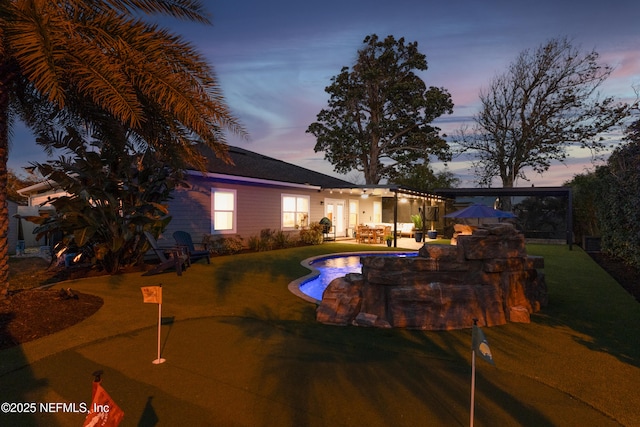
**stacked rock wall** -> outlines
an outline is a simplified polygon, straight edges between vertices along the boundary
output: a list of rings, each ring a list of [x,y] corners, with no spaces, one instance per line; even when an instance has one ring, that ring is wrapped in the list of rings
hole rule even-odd
[[[524,237],[510,225],[498,224],[478,228],[473,235],[459,236],[457,246],[443,245],[424,245],[416,257],[362,256],[362,274],[352,274],[332,281],[325,291],[317,313],[317,320],[328,324],[407,328],[431,330],[447,330],[471,327],[475,318],[480,325],[490,326],[513,322],[529,322],[531,313],[539,311],[547,302],[546,284],[541,270],[544,266],[543,258],[526,255]]]

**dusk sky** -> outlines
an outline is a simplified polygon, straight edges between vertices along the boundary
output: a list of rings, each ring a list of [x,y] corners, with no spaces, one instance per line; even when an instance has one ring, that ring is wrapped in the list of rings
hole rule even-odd
[[[478,94],[496,74],[501,74],[523,49],[534,49],[551,38],[566,36],[584,50],[596,49],[601,55],[601,60],[616,68],[601,92],[629,102],[634,96],[633,85],[640,86],[640,4],[638,0],[583,1],[578,3],[565,0],[541,0],[526,3],[512,0],[437,2],[426,0],[351,0],[312,2],[285,0],[260,1],[236,0],[224,2],[205,2],[213,22],[212,27],[178,21],[162,21],[171,29],[196,45],[213,66],[229,106],[248,131],[250,138],[246,142],[229,135],[228,143],[312,169],[359,183],[356,174],[337,175],[321,153],[314,153],[315,137],[305,132],[320,110],[327,105],[328,95],[324,89],[343,66],[352,66],[365,35],[404,37],[407,42],[417,41],[419,50],[426,55],[429,69],[420,75],[428,86],[445,87],[451,94],[455,106],[453,115],[444,117],[436,123],[445,133],[452,134],[478,111]],[[566,166],[556,162],[544,176],[528,173],[531,182],[517,181],[519,186],[559,185],[592,165],[589,151],[573,152]],[[45,161],[43,153],[21,126],[16,126],[8,166],[18,172],[32,160]],[[461,186],[474,186],[468,163],[457,158],[448,167],[462,179]]]

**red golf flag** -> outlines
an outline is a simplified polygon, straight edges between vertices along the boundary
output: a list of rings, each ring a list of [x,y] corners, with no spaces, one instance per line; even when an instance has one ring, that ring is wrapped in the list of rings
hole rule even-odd
[[[93,387],[92,400],[89,412],[82,427],[102,426],[100,427],[118,427],[124,417],[124,413],[122,410],[113,400],[100,384],[100,381],[93,381]]]

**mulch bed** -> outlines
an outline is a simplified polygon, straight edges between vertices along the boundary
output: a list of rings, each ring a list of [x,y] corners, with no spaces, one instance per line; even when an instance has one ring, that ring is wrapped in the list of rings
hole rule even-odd
[[[87,318],[96,312],[103,304],[102,298],[96,296],[63,289],[54,290],[48,289],[32,289],[30,290],[19,290],[9,294],[5,300],[0,302],[0,349],[4,349],[40,338],[71,326]]]

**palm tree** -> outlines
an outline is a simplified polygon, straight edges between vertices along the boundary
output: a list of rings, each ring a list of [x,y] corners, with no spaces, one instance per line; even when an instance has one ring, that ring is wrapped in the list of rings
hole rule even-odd
[[[222,158],[228,160],[224,135],[225,130],[244,135],[244,131],[228,109],[211,68],[189,43],[168,31],[142,19],[144,15],[158,14],[207,24],[209,20],[198,0],[0,0],[0,295],[4,295],[8,287],[8,254],[7,167],[10,127],[14,119],[20,118],[45,140],[59,126],[74,126],[79,129],[98,128],[111,125],[116,119],[139,146],[152,147],[167,158],[180,158],[195,166],[204,167],[202,158],[198,153],[198,144],[205,144]]]

